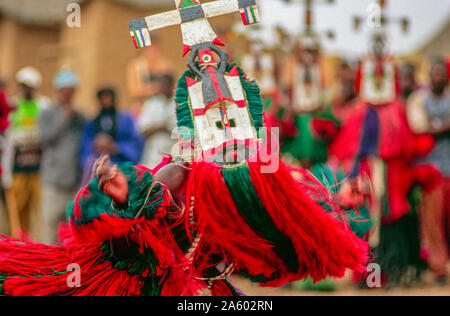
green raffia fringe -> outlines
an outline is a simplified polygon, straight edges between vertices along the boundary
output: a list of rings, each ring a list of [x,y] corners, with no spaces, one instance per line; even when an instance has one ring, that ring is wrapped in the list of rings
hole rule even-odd
[[[151,275],[157,275],[156,267],[158,263],[153,251],[151,248],[145,248],[143,254],[140,253],[138,247],[135,245],[129,245],[128,251],[126,259],[122,260],[117,259],[113,253],[111,248],[110,241],[105,241],[102,246],[102,251],[105,256],[105,260],[112,262],[114,268],[120,270],[126,271],[129,275],[142,275],[145,270],[149,267]]]
[[[187,88],[186,77],[194,78],[195,76],[191,70],[187,70],[181,77],[178,82],[177,87],[175,94],[176,111],[177,119],[177,123],[178,127],[185,127],[192,130],[194,129],[193,116],[191,109],[188,90]]]
[[[54,273],[51,273],[43,275],[40,275],[30,276],[37,279],[40,278],[45,278],[62,275],[69,273],[70,273],[70,271],[66,271],[58,272],[55,270],[54,269]],[[19,277],[17,276],[11,277],[10,275],[9,277],[6,275],[0,275],[0,296],[6,296],[6,294],[4,292],[4,284],[5,280],[14,278],[15,277]]]
[[[421,259],[420,252],[420,233],[419,220],[417,212],[417,208],[420,202],[421,188],[415,187],[408,196],[411,207],[411,211],[401,219],[390,225],[381,225],[380,232],[380,242],[378,247],[374,250],[375,258],[375,262],[379,264],[383,273],[387,275],[389,284],[405,284],[407,285],[420,279],[422,273],[427,267],[426,263]],[[385,207],[389,207],[386,203]]]
[[[320,281],[315,284],[314,283],[311,277],[307,277],[306,279],[296,282],[293,283],[292,286],[294,289],[302,291],[326,292],[331,292],[336,291],[337,287],[337,286],[333,279],[332,278],[328,278],[324,280]]]
[[[340,182],[344,179],[344,175],[341,173],[331,171],[331,169],[324,164],[318,164],[309,169],[309,171],[326,187],[327,187],[330,192],[334,193],[338,193],[342,185]]]
[[[250,113],[254,124],[254,126],[257,130],[264,126],[264,121],[263,114],[264,104],[260,93],[260,89],[256,81],[249,81],[246,76],[243,70],[239,67],[237,67],[240,77],[242,85],[246,95]],[[229,64],[227,71],[230,71],[235,64]]]
[[[7,278],[6,276],[2,275],[0,275],[0,296],[5,296],[3,288],[4,286],[4,282]]]
[[[161,292],[163,287],[163,282],[161,282],[161,277],[147,277],[145,281],[143,286],[141,290],[141,296],[161,296]]]
[[[331,110],[327,109],[317,113],[305,113],[300,115],[296,115],[294,118],[295,125],[298,131],[297,135],[293,137],[286,137],[283,141],[281,149],[284,154],[288,154],[296,160],[312,165],[325,162],[328,158],[328,141],[324,139],[318,139],[311,129],[311,124],[314,119],[324,119],[337,124],[339,123],[334,117]]]
[[[80,199],[79,204],[82,210],[81,219],[75,221],[77,225],[87,224],[91,222],[95,219],[99,219],[101,214],[113,215],[125,219],[133,219],[144,203],[148,192],[152,184],[153,179],[149,171],[138,178],[136,170],[130,162],[119,166],[120,170],[127,176],[129,185],[129,198],[130,204],[128,209],[123,212],[115,212],[114,214],[111,206],[112,198],[105,194],[99,187],[98,183],[98,178],[94,179],[88,186],[89,191],[89,195],[83,199]],[[159,209],[164,200],[164,192],[161,184],[156,184],[151,193],[151,202],[146,205],[142,213],[147,219],[154,219],[155,211]],[[68,211],[69,218],[74,218],[73,213],[73,202]]]
[[[130,163],[120,164],[119,169],[127,176],[129,187],[129,198],[130,204],[127,210],[113,213],[111,205],[112,199],[99,188],[98,182],[98,178],[94,179],[88,186],[89,194],[79,201],[82,213],[81,220],[76,220],[77,225],[81,225],[90,223],[95,219],[99,219],[102,214],[113,215],[125,219],[132,219],[136,217],[138,211],[141,209],[147,198],[147,194],[152,185],[153,178],[150,172],[146,172],[138,170]],[[104,256],[102,262],[108,261],[112,263],[113,268],[125,271],[131,275],[141,275],[148,269],[151,275],[145,278],[144,285],[142,289],[142,295],[149,296],[159,296],[161,292],[163,284],[160,276],[153,276],[158,273],[156,269],[158,262],[152,249],[147,247],[142,254],[134,243],[127,248],[127,259],[118,259],[112,252],[110,241],[105,241],[101,247]],[[149,220],[155,218],[155,213],[164,201],[164,190],[160,184],[156,184],[152,190],[150,198],[142,212],[142,216]],[[69,211],[70,218],[73,218],[73,204]]]
[[[156,266],[159,264],[151,248],[144,249],[144,253],[141,254],[138,248],[132,244],[129,246],[127,258],[122,260],[117,259],[113,253],[111,248],[110,241],[105,241],[102,246],[102,251],[104,255],[103,262],[108,261],[112,263],[113,268],[124,271],[131,275],[142,275],[149,268],[150,276],[146,277],[141,292],[141,296],[160,296],[163,285],[163,283],[160,276],[155,276],[157,273]]]
[[[373,222],[371,221],[369,208],[364,207],[360,207],[356,210],[352,209],[345,209],[345,214],[351,229],[359,238],[363,238],[373,225]],[[341,172],[333,172],[330,168],[323,164],[317,164],[310,169],[310,171],[333,195],[339,192],[345,178],[344,174]],[[332,212],[333,208],[322,201],[318,201],[325,210]]]
[[[194,120],[189,97],[186,81],[186,77],[188,77],[199,80],[192,70],[187,70],[181,77],[178,82],[175,97],[177,121],[177,125],[180,133],[183,140],[187,140],[189,137],[193,137],[192,132],[194,129]],[[260,89],[255,81],[249,81],[241,68],[237,67],[241,82],[247,101],[250,116],[257,131],[264,125],[263,112],[263,101],[260,94]],[[232,63],[227,65],[226,74],[237,64]],[[191,135],[187,135],[186,130],[191,131]]]
[[[290,271],[297,272],[299,268],[299,264],[295,250],[290,240],[279,231],[273,222],[270,216],[265,209],[257,195],[252,184],[247,164],[232,168],[222,168],[222,175],[239,213],[252,230],[256,232],[266,240],[274,244],[274,252],[285,261]],[[250,277],[253,282],[264,282],[269,281],[261,276]],[[248,274],[242,273],[248,277]]]

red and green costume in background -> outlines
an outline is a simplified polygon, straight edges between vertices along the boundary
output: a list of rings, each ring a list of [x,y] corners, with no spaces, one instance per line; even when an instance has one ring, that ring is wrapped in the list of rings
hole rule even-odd
[[[191,170],[187,182],[187,201],[192,201],[193,216],[198,221],[188,229],[192,238],[199,238],[198,245],[193,254],[204,260],[194,260],[198,271],[223,261],[234,264],[237,271],[266,286],[278,286],[287,282],[301,279],[309,275],[316,281],[329,275],[342,276],[342,263],[348,260],[355,263],[354,259],[366,255],[363,243],[330,214],[325,211],[291,175],[292,169],[279,160],[277,143],[264,134],[263,106],[258,87],[255,82],[249,81],[241,69],[232,64],[224,64],[227,56],[213,47],[199,48],[199,64],[190,64],[191,70],[187,71],[180,80],[176,94],[177,114],[182,146],[190,155],[183,155]],[[210,86],[206,82],[212,78],[205,74],[217,73],[217,81],[213,80],[214,91],[208,91]],[[214,61],[211,51],[215,51],[221,58],[221,62]],[[194,94],[200,86],[204,87],[202,98]],[[218,255],[219,261],[207,262]],[[326,201],[327,196],[318,195]],[[321,237],[314,234],[320,230]],[[219,123],[214,118],[223,118]],[[270,140],[262,142],[263,137]],[[276,164],[275,168],[271,169],[272,164]]]
[[[307,62],[295,60],[291,65],[287,65],[288,69],[289,95],[289,104],[287,109],[283,109],[280,113],[281,145],[281,151],[284,156],[291,161],[304,167],[309,167],[318,164],[326,162],[328,158],[328,148],[329,143],[336,135],[339,128],[338,123],[333,114],[326,101],[321,68],[318,62]],[[301,54],[318,54],[318,52],[305,52]]]
[[[194,295],[203,290],[210,290],[212,295],[240,295],[225,279],[235,271],[265,286],[278,286],[310,276],[316,282],[328,276],[342,277],[347,269],[364,271],[368,256],[368,245],[351,232],[345,213],[340,211],[326,187],[311,179],[307,171],[290,167],[280,160],[278,144],[271,133],[264,130],[263,106],[258,85],[249,80],[240,68],[227,62],[227,54],[213,44],[219,42],[203,13],[208,7],[200,7],[199,1],[175,1],[181,11],[184,53],[191,51],[188,70],[178,82],[175,99],[181,151],[174,161],[163,169],[183,167],[186,172],[182,187],[171,193],[165,184],[155,180],[161,175],[140,167],[120,166],[122,173],[116,172],[113,178],[99,184],[99,178],[81,190],[69,212],[69,222],[60,232],[62,245],[47,246],[0,236],[0,288],[4,295]],[[240,0],[232,7],[219,6],[209,14],[239,8],[245,24],[257,21],[256,2]],[[150,45],[148,18],[129,22],[134,41],[140,34],[146,45]],[[121,196],[127,196],[128,203],[118,203],[105,193],[107,183],[111,188],[114,179],[122,179],[128,186],[120,186]],[[70,287],[66,281],[71,275],[70,266],[73,262],[80,267],[81,279],[80,287]],[[172,196],[178,197],[177,204],[183,207],[173,209]],[[174,24],[180,23],[177,15],[170,13]],[[293,173],[302,175],[301,179],[294,178]]]
[[[360,100],[355,106],[355,110],[343,126],[339,134],[330,147],[330,153],[333,159],[338,161],[350,175],[367,174],[372,179],[373,191],[370,208],[374,225],[370,238],[371,246],[375,248],[375,262],[381,264],[381,271],[387,276],[388,280],[396,283],[404,281],[411,269],[415,269],[418,277],[425,266],[420,256],[420,240],[418,218],[416,210],[418,203],[418,187],[424,190],[433,190],[440,181],[438,170],[429,165],[414,165],[415,158],[424,156],[432,149],[433,140],[427,136],[417,137],[411,131],[407,121],[404,104],[398,99],[399,92],[395,67],[391,58],[370,56],[361,63],[357,85]],[[378,89],[375,81],[380,79]]]
[[[262,49],[263,45],[264,45],[262,39],[260,42],[256,41],[251,44],[250,53],[243,55],[239,62],[246,71],[247,76],[258,83],[261,93],[261,97],[263,101],[266,118],[270,120],[270,126],[279,126],[277,114],[280,110],[282,97],[278,88],[280,85],[279,79],[280,75],[280,60],[277,60],[277,51],[274,49]]]
[[[337,135],[339,128],[338,120],[334,116],[331,110],[327,110],[311,113],[305,113],[296,115],[280,124],[282,141],[281,148],[283,155],[292,159],[297,162],[302,166],[309,167],[326,162],[328,158],[328,147],[331,140]]]
[[[185,205],[182,214],[171,211],[171,196],[165,185],[153,180],[150,170],[127,165],[119,167],[128,176],[129,205],[119,206],[99,188],[98,178],[82,190],[69,211],[70,217],[69,224],[61,230],[62,246],[48,246],[0,237],[0,282],[3,295],[194,295],[203,289],[209,289],[213,295],[239,295],[225,278],[235,271],[264,286],[278,286],[310,276],[316,282],[328,276],[343,277],[346,269],[363,271],[368,258],[368,245],[357,237],[350,229],[346,213],[340,212],[327,188],[310,178],[308,171],[287,166],[279,159],[277,142],[263,129],[263,105],[257,84],[247,79],[243,71],[234,64],[228,64],[226,53],[210,43],[193,46],[188,70],[179,81],[176,93],[177,114],[181,151],[176,163],[188,168],[187,177],[181,190],[186,198],[181,203]],[[80,288],[68,288],[66,281],[71,272],[67,270],[70,263],[79,263],[82,280]],[[293,173],[301,174],[300,180],[293,177]],[[220,57],[220,61],[215,61],[214,51]],[[222,265],[226,267],[222,272],[217,267]]]

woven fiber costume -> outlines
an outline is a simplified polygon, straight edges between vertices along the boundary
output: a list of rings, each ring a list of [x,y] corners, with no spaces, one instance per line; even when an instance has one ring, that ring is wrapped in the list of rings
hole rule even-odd
[[[240,63],[246,71],[247,76],[257,82],[260,88],[266,114],[274,114],[278,112],[280,107],[281,97],[279,90],[278,92],[280,73],[280,62],[277,58],[280,54],[277,49],[277,47],[271,47],[263,42],[259,30],[254,32],[253,37],[249,36],[247,39],[249,48],[245,54],[240,59]]]
[[[178,248],[165,220],[168,216],[168,207],[170,200],[167,189],[163,184],[154,183],[150,172],[130,165],[125,165],[120,168],[128,178],[130,204],[126,210],[114,207],[111,198],[102,192],[97,179],[80,191],[73,205],[69,210],[69,223],[60,228],[61,245],[46,245],[4,237],[0,240],[0,294],[11,295],[78,295],[82,296],[151,295],[184,295],[194,294],[187,289],[192,279],[187,268],[183,253]],[[77,272],[81,285],[77,285]]]
[[[416,212],[418,201],[416,186],[420,186],[424,190],[433,190],[440,181],[439,172],[430,165],[413,164],[416,158],[425,156],[433,146],[433,141],[428,135],[414,136],[408,124],[404,105],[398,98],[399,91],[395,65],[392,59],[383,52],[384,41],[382,36],[376,35],[374,43],[374,53],[363,60],[358,73],[357,88],[360,99],[354,111],[342,128],[339,135],[330,148],[333,158],[337,158],[349,174],[354,175],[364,173],[369,175],[374,187],[371,204],[372,217],[376,225],[371,235],[370,242],[375,249],[377,257],[374,261],[381,265],[381,269],[392,283],[404,282],[413,268],[419,276],[424,266],[420,256],[420,247],[418,217]]]
[[[282,142],[281,153],[303,167],[307,167],[326,162],[328,158],[328,144],[336,135],[339,129],[337,121],[328,106],[326,98],[326,90],[323,83],[323,72],[320,62],[320,45],[316,35],[312,33],[304,33],[300,41],[295,55],[285,66],[285,80],[289,86],[290,96],[290,101],[289,105],[282,114],[281,122]]]
[[[278,286],[310,276],[315,282],[329,276],[342,277],[347,269],[362,271],[367,260],[368,245],[357,237],[340,217],[333,212],[337,207],[327,189],[306,171],[289,167],[279,160],[276,141],[263,128],[263,107],[258,86],[247,79],[243,71],[235,65],[227,63],[227,54],[211,42],[215,37],[211,36],[209,41],[191,42],[189,68],[179,81],[175,96],[181,151],[173,164],[168,158],[157,170],[151,171],[142,167],[122,166],[117,170],[102,159],[98,164],[98,178],[80,192],[71,209],[69,224],[61,233],[62,246],[48,246],[5,238],[0,243],[0,270],[3,294],[154,295],[194,295],[208,288],[213,295],[239,295],[226,279],[233,271],[265,286]],[[79,265],[82,278],[80,287],[68,288],[66,280],[73,273],[68,267],[72,262]],[[182,175],[179,184],[174,184],[175,172]],[[190,8],[200,5],[189,0]],[[236,1],[237,6],[252,1]],[[133,27],[141,24],[131,23],[133,34],[137,34]]]
[[[239,270],[253,279],[267,285],[278,285],[301,278],[309,274],[317,281],[329,274],[340,276],[343,271],[340,267],[343,261],[350,260],[348,264],[355,265],[358,252],[364,253],[362,243],[347,232],[342,225],[323,210],[291,176],[291,169],[278,159],[277,144],[270,140],[262,144],[260,138],[264,137],[262,103],[257,85],[247,80],[243,72],[235,65],[225,64],[226,56],[218,48],[208,44],[202,44],[198,51],[199,64],[191,64],[192,69],[186,72],[180,80],[176,94],[178,125],[182,133],[183,148],[193,153],[190,157],[183,155],[188,162],[190,171],[187,181],[187,200],[194,212],[185,218],[196,217],[196,223],[189,227],[200,240],[192,255],[201,257],[196,261],[196,268],[202,270],[210,265],[209,259],[220,253]],[[217,81],[210,85],[205,81],[212,78],[204,74],[216,75]],[[212,50],[222,56],[220,64],[214,60]],[[212,87],[210,99],[203,88]],[[319,229],[321,237],[313,236]]]

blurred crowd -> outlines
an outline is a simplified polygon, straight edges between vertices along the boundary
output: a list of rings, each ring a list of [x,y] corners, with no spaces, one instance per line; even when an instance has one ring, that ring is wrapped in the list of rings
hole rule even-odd
[[[386,276],[385,280],[401,282],[412,273],[417,277],[428,265],[435,274],[437,282],[446,283],[450,233],[450,99],[448,62],[442,57],[431,61],[428,82],[419,84],[416,80],[416,67],[411,63],[398,64],[384,52],[374,50],[365,62],[353,63],[342,60],[336,70],[336,79],[332,85],[323,84],[320,46],[310,38],[288,52],[277,49],[265,49],[260,45],[249,45],[246,53],[234,54],[249,76],[260,84],[266,111],[266,123],[280,128],[283,157],[293,164],[308,168],[325,162],[348,175],[348,181],[360,174],[370,177],[371,191],[364,202],[371,213],[373,229],[366,237],[370,242]],[[54,77],[54,87],[57,92],[57,98],[52,100],[39,94],[43,75],[31,66],[21,69],[16,75],[17,95],[6,97],[6,83],[0,83],[0,126],[2,133],[2,203],[0,233],[15,235],[22,232],[44,243],[57,242],[58,223],[65,220],[65,210],[83,184],[91,180],[93,163],[106,153],[114,163],[128,162],[154,168],[160,163],[162,153],[170,154],[174,141],[171,133],[176,124],[174,112],[173,90],[175,86],[174,70],[155,39],[152,47],[145,49],[140,57],[130,63],[127,74],[128,88],[135,103],[120,107],[114,87],[103,87],[97,91],[98,113],[94,119],[87,119],[73,102],[81,82],[76,73],[67,68],[62,70]],[[374,82],[375,90],[366,82]],[[128,113],[120,108],[131,109]],[[388,273],[392,265],[394,272]]]
[[[148,97],[139,97],[140,102],[139,114],[132,111],[121,111],[118,102],[115,87],[102,87],[96,91],[98,103],[98,114],[92,119],[88,119],[79,111],[74,99],[81,83],[78,75],[70,69],[63,69],[55,77],[53,83],[57,97],[53,100],[40,94],[43,73],[32,67],[26,67],[17,72],[15,82],[18,93],[13,96],[6,97],[6,83],[2,82],[0,92],[2,145],[1,160],[2,198],[0,217],[0,233],[18,236],[24,234],[44,243],[54,243],[58,241],[57,231],[60,223],[66,221],[66,210],[69,203],[74,200],[80,187],[92,180],[92,169],[96,160],[103,155],[108,155],[114,163],[144,164],[150,168],[157,167],[163,154],[170,154],[172,144],[171,133],[176,121],[172,107],[173,77],[170,72],[166,72],[157,77],[148,78],[152,87],[148,92]]]

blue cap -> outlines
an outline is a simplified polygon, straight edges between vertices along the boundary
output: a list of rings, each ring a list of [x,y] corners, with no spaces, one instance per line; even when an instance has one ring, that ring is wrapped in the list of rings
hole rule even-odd
[[[55,88],[59,89],[67,87],[73,88],[77,88],[79,84],[79,79],[78,75],[73,72],[65,70],[61,71],[55,76],[54,83]]]

